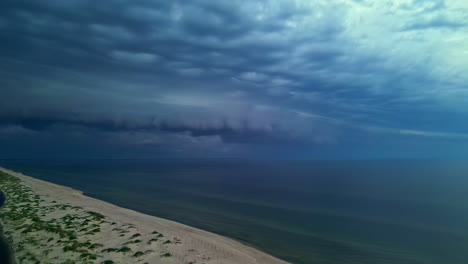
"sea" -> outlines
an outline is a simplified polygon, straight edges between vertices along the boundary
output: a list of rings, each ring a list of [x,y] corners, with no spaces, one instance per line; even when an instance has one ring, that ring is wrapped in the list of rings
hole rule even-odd
[[[305,264],[468,264],[468,161],[400,160],[344,161],[259,161],[212,159],[178,160],[0,160],[0,166],[12,169],[37,178],[81,190],[87,195],[148,214],[172,220],[229,237],[292,263]]]

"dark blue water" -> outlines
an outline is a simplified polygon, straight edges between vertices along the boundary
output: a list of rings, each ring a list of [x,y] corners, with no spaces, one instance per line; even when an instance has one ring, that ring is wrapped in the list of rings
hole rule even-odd
[[[126,160],[117,161],[1,161],[0,165],[17,170],[38,178],[79,189],[91,196],[146,213],[174,220],[234,238],[281,258],[295,263],[384,264],[426,264],[466,264],[468,259],[468,162],[400,161],[331,161],[309,162],[258,162],[215,160],[152,160]]]

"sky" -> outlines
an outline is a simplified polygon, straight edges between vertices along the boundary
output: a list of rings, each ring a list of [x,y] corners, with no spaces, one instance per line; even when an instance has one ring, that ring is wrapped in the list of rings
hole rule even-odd
[[[50,0],[46,1],[2,0],[0,7],[0,158],[218,158],[303,159],[432,159],[468,158],[468,1],[464,0],[266,0],[262,1],[166,0]]]

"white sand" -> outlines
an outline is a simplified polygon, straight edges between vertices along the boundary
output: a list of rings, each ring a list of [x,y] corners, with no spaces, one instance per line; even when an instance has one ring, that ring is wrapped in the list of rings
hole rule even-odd
[[[105,216],[105,222],[100,224],[101,231],[96,234],[87,235],[83,233],[78,233],[80,241],[89,240],[103,245],[98,251],[99,258],[91,263],[100,263],[104,260],[111,260],[115,263],[201,263],[212,264],[218,263],[229,264],[266,264],[287,263],[269,255],[231,239],[175,222],[137,212],[86,196],[80,191],[33,178],[10,170],[0,168],[4,172],[19,178],[24,186],[30,187],[34,194],[41,197],[41,206],[52,205],[56,203],[82,207],[82,209],[70,210],[59,210],[42,215],[47,220],[58,219],[70,213],[79,217],[85,216],[87,211],[97,212]],[[126,245],[133,250],[127,254],[112,252],[102,252],[102,249],[111,248],[119,248],[131,239],[131,235],[140,234],[136,239],[141,240],[141,242]],[[48,258],[65,257],[61,247],[50,251]],[[153,243],[148,244],[149,240],[156,237],[155,230],[164,236]],[[133,254],[139,251],[148,253],[140,257],[134,257]],[[48,233],[43,232],[35,236],[44,236],[43,240],[47,240]],[[162,257],[167,252],[172,256]],[[16,238],[20,240],[20,235],[16,233]],[[121,232],[115,231],[115,229],[124,230]],[[169,239],[171,243],[164,244]]]

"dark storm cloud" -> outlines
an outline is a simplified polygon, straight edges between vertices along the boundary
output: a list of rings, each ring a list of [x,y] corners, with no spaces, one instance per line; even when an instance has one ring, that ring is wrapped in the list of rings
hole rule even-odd
[[[245,71],[257,70],[278,63],[294,49],[290,42],[282,39],[283,31],[288,30],[285,22],[289,19],[308,15],[302,9],[283,4],[272,14],[265,13],[265,18],[259,19],[255,18],[255,10],[247,10],[236,2],[199,1],[186,3],[177,1],[165,4],[152,1],[108,1],[104,3],[88,1],[66,4],[55,2],[46,4],[6,1],[2,7],[7,22],[8,42],[12,49],[6,54],[62,66],[71,66],[81,69],[93,64],[93,68],[102,67],[115,67],[115,64],[133,62],[136,68],[155,71],[167,71],[176,73],[192,71],[194,75],[210,74],[209,69],[227,68],[236,76]],[[293,39],[297,46],[315,40],[340,34],[340,26],[336,23],[329,24],[325,23],[310,29],[315,32]],[[336,57],[337,51],[327,51],[325,46],[316,50],[304,50],[303,60],[331,61]],[[280,71],[269,70],[272,75]],[[137,64],[144,61],[143,65]]]
[[[442,36],[441,30],[451,29],[464,30],[466,22],[456,5],[442,1],[382,1],[377,4],[371,1],[208,1],[91,0],[47,1],[4,0],[0,4],[0,83],[5,100],[0,106],[0,124],[6,127],[22,128],[40,133],[48,133],[58,127],[73,127],[84,133],[111,133],[117,140],[164,143],[182,141],[186,144],[220,144],[295,144],[302,141],[305,145],[345,141],[350,128],[365,131],[389,131],[400,135],[398,127],[408,128],[421,134],[419,128],[430,131],[438,128],[428,126],[416,115],[437,111],[440,105],[461,106],[460,86],[465,82],[456,65],[452,67],[453,55],[443,42],[429,42]],[[438,117],[436,121],[452,131],[456,125]],[[431,57],[437,44],[442,52]],[[463,38],[455,34],[450,41]]]
[[[199,126],[188,124],[173,124],[169,121],[156,121],[152,118],[146,122],[142,121],[137,122],[129,120],[107,120],[88,118],[77,116],[63,116],[44,113],[46,114],[39,115],[36,112],[34,116],[30,114],[24,115],[9,115],[0,118],[0,127],[8,127],[21,128],[39,132],[49,130],[55,127],[71,127],[77,131],[90,129],[100,132],[127,133],[128,132],[166,134],[175,133],[195,137],[218,136],[226,143],[264,143],[275,144],[284,143],[287,138],[285,131],[281,131],[272,125],[267,129],[254,129],[245,121],[237,127],[233,127],[226,121],[221,122],[218,126]],[[294,142],[290,138],[289,142]]]

